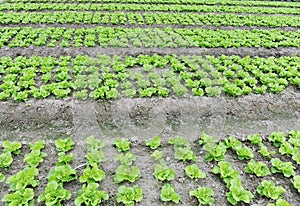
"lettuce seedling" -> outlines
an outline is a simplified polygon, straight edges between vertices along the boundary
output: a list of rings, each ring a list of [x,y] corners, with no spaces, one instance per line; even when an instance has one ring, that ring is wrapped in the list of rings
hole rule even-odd
[[[175,189],[169,184],[165,184],[162,188],[161,190],[160,197],[162,201],[167,202],[172,201],[177,204],[178,204],[180,200],[180,196],[176,193]]]
[[[155,159],[155,160],[159,160],[162,159],[163,153],[161,151],[157,150],[156,150],[152,153],[151,157]]]
[[[174,179],[176,175],[173,169],[168,167],[166,164],[161,162],[160,164],[156,164],[154,167],[154,171],[153,176],[154,176],[156,180],[163,181],[170,181]]]
[[[268,203],[267,206],[293,206],[286,201],[286,200],[279,198],[281,199],[277,199],[276,202],[277,203]]]
[[[265,145],[261,145],[259,152],[262,156],[268,158],[268,159],[272,159],[272,156],[270,156],[276,154],[276,152],[271,150],[272,151],[268,151],[268,149]]]
[[[182,147],[189,147],[189,143],[187,139],[183,137],[177,136],[173,138],[170,138],[169,140],[169,144],[175,145],[174,146],[174,150],[175,149]]]
[[[213,160],[216,161],[221,161],[225,160],[225,154],[227,150],[227,148],[224,142],[220,142],[220,143],[216,145],[214,144],[205,144],[203,148],[205,150],[208,152],[204,157],[206,162],[209,162]]]
[[[106,161],[106,158],[104,152],[101,150],[94,150],[86,154],[86,156],[85,156],[88,162],[88,164],[95,164],[93,163],[100,164],[102,162]]]
[[[5,140],[2,144],[3,149],[3,153],[8,152],[12,153],[13,154],[20,154],[21,152],[21,143],[17,142],[10,142],[9,140]]]
[[[241,148],[238,148],[236,151],[236,152],[238,156],[238,159],[241,160],[248,159],[252,159],[254,157],[252,149],[246,146],[245,146]]]
[[[0,168],[7,167],[9,167],[13,161],[13,158],[11,152],[5,152],[1,154],[0,155]]]
[[[55,145],[58,152],[66,152],[72,150],[74,147],[74,143],[72,139],[71,138],[67,138],[65,139],[59,139],[55,141]]]
[[[278,172],[282,173],[285,177],[289,177],[293,175],[294,174],[294,170],[295,168],[292,163],[293,162],[284,162],[277,158],[273,158],[271,161],[272,165],[271,170],[272,173],[278,173]]]
[[[219,138],[213,137],[208,135],[203,132],[202,133],[201,138],[198,142],[198,143],[201,147],[201,145],[211,144],[215,145],[217,143],[218,139]]]
[[[126,139],[116,139],[114,143],[119,153],[120,152],[128,152],[130,148],[130,144],[132,144]]]
[[[228,137],[230,138],[224,139],[224,142],[227,147],[232,149],[236,151],[237,150],[242,148],[243,147],[242,142],[236,139],[236,138],[232,136]]]
[[[47,177],[49,182],[52,181],[63,182],[67,182],[71,181],[75,179],[77,179],[77,174],[76,170],[72,168],[69,164],[64,165],[57,166],[52,170],[50,170],[48,175]]]
[[[161,138],[159,136],[155,136],[154,138],[150,140],[146,140],[145,142],[146,146],[149,146],[150,148],[150,149],[154,150],[158,148],[159,147],[161,142]]]
[[[298,190],[299,193],[300,191],[300,176],[296,175],[292,178],[294,179],[292,181],[294,188]]]
[[[266,164],[262,162],[255,162],[252,158],[248,163],[246,167],[244,169],[245,172],[250,174],[254,174],[259,177],[263,177],[269,175],[270,173],[270,171]]]
[[[5,179],[5,175],[1,173],[0,174],[0,183],[4,181]]]
[[[27,187],[35,187],[39,185],[39,180],[35,179],[38,174],[38,169],[34,167],[27,167],[25,168],[14,175],[9,177],[6,181],[7,184],[11,184],[10,185],[11,190],[15,191],[24,189]]]
[[[86,147],[89,152],[96,150],[98,151],[99,150],[105,147],[105,144],[103,140],[97,139],[93,136],[90,136],[86,138]]]
[[[229,190],[230,190],[226,195],[228,202],[229,202],[233,205],[235,205],[239,204],[237,203],[242,201],[246,203],[250,203],[252,200],[254,196],[253,195],[250,191],[245,190],[242,186],[242,183],[240,178],[234,178],[230,181],[230,185]]]
[[[67,200],[71,198],[71,194],[70,191],[64,189],[62,183],[59,183],[55,181],[50,181],[47,185],[44,192],[38,196],[38,202],[46,202],[44,203],[48,206],[56,205],[54,206],[63,206],[62,201]]]
[[[35,150],[40,150],[44,148],[45,146],[45,140],[43,140],[41,141],[35,142],[34,144],[30,143],[30,148],[32,151]]]
[[[116,183],[120,183],[124,181],[128,181],[132,183],[136,181],[140,176],[140,170],[135,166],[121,165],[117,167],[116,170],[114,177],[114,180]]]
[[[36,167],[42,162],[43,162],[44,157],[48,156],[47,155],[46,153],[42,152],[39,150],[32,150],[29,154],[25,154],[24,158],[24,162],[25,162],[31,167]]]
[[[117,192],[116,198],[118,203],[122,203],[126,205],[127,206],[132,206],[136,203],[134,202],[141,202],[143,198],[143,192],[141,188],[137,186],[129,187],[124,186],[120,186],[118,189],[118,194]]]
[[[15,191],[16,192],[10,194],[6,194],[2,199],[2,201],[6,203],[6,205],[19,205],[30,206],[34,206],[34,190],[31,188],[26,188],[21,190]]]
[[[207,205],[212,206],[215,201],[216,200],[212,197],[214,194],[213,190],[210,188],[204,187],[200,187],[196,190],[191,190],[189,193],[190,196],[193,196],[197,198],[198,200],[199,205]]]
[[[300,131],[298,130],[291,130],[289,133],[289,140],[288,140],[293,146],[294,144],[294,146],[299,148],[300,146]]]
[[[114,158],[115,163],[116,161],[120,161],[120,164],[123,165],[132,165],[133,161],[137,160],[136,159],[136,156],[133,154],[129,152],[125,153],[127,154],[120,154],[116,155],[115,160]]]
[[[88,166],[84,169],[83,174],[84,175],[80,176],[80,182],[85,182],[90,183],[99,182],[105,179],[105,172],[103,170],[99,169],[97,164],[93,164],[89,166]]]
[[[251,134],[247,136],[247,138],[251,143],[252,144],[261,146],[262,142],[261,134]]]
[[[223,161],[219,161],[221,162],[218,162],[218,166],[216,166],[212,169],[212,173],[216,174],[220,174],[220,176],[224,181],[229,189],[230,185],[231,180],[236,178],[239,179],[240,177],[239,173],[235,170],[232,167],[230,162]]]
[[[185,161],[183,162],[190,161],[197,161],[197,157],[196,156],[193,152],[190,147],[182,147],[184,148],[179,148],[175,149],[175,153],[174,155],[175,159]]]
[[[198,166],[195,164],[194,164],[187,166],[185,169],[185,174],[192,179],[201,178],[205,178],[206,176],[206,174],[200,170]]]
[[[109,195],[105,191],[101,190],[101,191],[98,190],[99,184],[95,183],[90,183],[86,185],[86,184],[83,185],[81,190],[78,191],[77,196],[74,203],[75,203],[75,206],[87,205],[90,206],[98,206],[103,200],[107,200],[109,199]]]
[[[298,164],[300,164],[300,153],[296,152],[298,153],[294,153],[292,156],[292,159]]]
[[[275,183],[272,181],[263,180],[257,188],[257,192],[262,196],[266,196],[267,197],[275,200],[276,199],[281,198],[281,196],[285,191],[285,189],[281,186],[275,186]]]
[[[280,147],[281,144],[286,141],[286,134],[282,132],[278,131],[271,133],[268,138],[272,143],[273,141],[273,145],[276,147]]]
[[[73,161],[74,157],[73,153],[71,153],[67,155],[63,152],[59,152],[61,153],[58,153],[58,163],[57,161],[56,166],[59,166],[68,164]]]
[[[292,154],[298,153],[298,148],[294,147],[288,142],[284,142],[280,145],[279,152],[279,153],[283,155],[285,154],[290,155],[294,155]]]

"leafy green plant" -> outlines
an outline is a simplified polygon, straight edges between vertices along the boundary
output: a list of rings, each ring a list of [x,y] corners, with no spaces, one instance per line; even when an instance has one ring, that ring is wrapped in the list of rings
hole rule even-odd
[[[299,148],[300,146],[300,131],[298,130],[291,130],[289,133],[289,140],[288,140],[293,146],[294,144],[294,146]]]
[[[260,134],[251,134],[247,136],[247,139],[252,143],[250,144],[259,145],[259,147],[262,143],[262,139]]]
[[[261,145],[259,152],[263,157],[267,157],[268,159],[272,159],[272,156],[270,156],[276,154],[276,152],[274,151],[269,151],[267,147],[265,145]]]
[[[132,165],[133,161],[137,160],[136,159],[136,156],[133,154],[129,152],[125,153],[127,154],[117,154],[114,161],[120,161],[120,164],[125,165]]]
[[[71,138],[67,138],[65,139],[58,139],[55,141],[55,145],[58,152],[66,152],[72,150],[74,147],[74,143],[72,139]]]
[[[5,175],[1,173],[0,174],[0,183],[4,181],[5,179]]]
[[[237,156],[238,154],[238,159],[241,160],[248,159],[252,159],[254,157],[252,149],[246,146],[239,148],[236,150]]]
[[[13,154],[20,154],[21,152],[21,143],[17,142],[10,142],[9,140],[5,140],[2,144],[3,149],[3,153],[8,152],[12,153]]]
[[[156,160],[158,160],[162,159],[163,153],[161,151],[157,150],[155,150],[151,155],[151,157],[155,159]]]
[[[270,173],[270,171],[266,164],[262,162],[255,162],[252,158],[248,163],[246,167],[244,169],[245,172],[252,174],[254,174],[259,177],[263,177],[269,175]]]
[[[86,147],[88,151],[100,150],[101,149],[105,147],[104,141],[100,139],[96,139],[94,136],[90,136],[86,138]]]
[[[225,142],[220,142],[217,144],[205,144],[202,148],[208,152],[204,157],[206,162],[215,161],[221,161],[225,160],[225,154],[227,150],[227,146],[223,143]]]
[[[290,204],[285,200],[281,198],[280,198],[276,200],[276,203],[268,203],[267,206],[293,206]]]
[[[291,155],[291,156],[296,153],[298,153],[298,148],[294,147],[288,142],[284,142],[280,145],[279,152],[280,154],[285,155],[285,154],[287,155]]]
[[[241,201],[249,204],[252,200],[254,196],[253,195],[250,191],[245,190],[242,186],[241,179],[239,178],[235,178],[230,181],[230,186],[229,188],[230,190],[226,195],[228,202],[232,204],[232,205],[236,205]]]
[[[230,162],[223,161],[219,161],[221,162],[218,162],[218,166],[216,166],[212,169],[212,173],[217,174],[221,175],[220,176],[227,185],[227,187],[230,187],[230,183],[232,179],[238,178],[239,179],[240,177],[238,172],[232,168],[232,166]]]
[[[155,164],[154,168],[154,172],[153,174],[156,180],[163,181],[170,181],[174,179],[176,175],[173,169],[168,167],[166,164],[161,162],[160,164]]]
[[[176,192],[172,185],[168,184],[165,184],[162,188],[161,190],[160,197],[163,202],[167,202],[172,201],[175,203],[179,203],[180,199],[180,197]]]
[[[73,161],[74,157],[73,153],[67,154],[63,153],[65,152],[61,152],[59,153],[58,154],[58,163],[57,161],[56,166],[64,165],[68,164]]]
[[[97,164],[93,164],[88,166],[84,169],[82,176],[80,176],[80,182],[86,182],[90,184],[90,183],[99,182],[105,178],[105,172],[103,170],[99,169]]]
[[[16,191],[13,193],[4,195],[4,196],[2,199],[2,201],[6,203],[6,205],[19,205],[32,206],[36,205],[34,203],[34,190],[31,188],[27,188],[20,190]]]
[[[150,140],[146,140],[145,142],[146,146],[148,146],[153,150],[157,149],[160,145],[161,139],[159,136],[155,136],[154,138]]]
[[[93,206],[98,206],[103,200],[107,200],[109,199],[109,195],[104,191],[100,191],[98,190],[99,184],[95,183],[90,183],[86,185],[86,184],[83,185],[81,190],[78,191],[77,196],[74,203],[75,203],[76,206],[86,205]]]
[[[75,179],[77,179],[77,171],[70,166],[69,164],[65,164],[65,165],[56,166],[53,170],[50,170],[48,175],[47,177],[49,182],[53,181],[62,182],[67,182],[71,181]]]
[[[71,194],[70,191],[64,189],[62,183],[59,183],[55,181],[50,181],[47,185],[44,192],[38,196],[38,202],[45,202],[46,206],[50,206],[54,205],[59,206],[63,206],[62,201],[67,200],[71,198]]]
[[[187,140],[183,137],[175,136],[177,137],[171,138],[169,139],[169,143],[174,145],[175,155],[174,153],[175,159],[176,159],[184,161],[184,162],[189,161],[197,161],[197,157],[196,156],[191,149]]]
[[[272,143],[273,141],[273,145],[276,147],[280,147],[280,145],[286,141],[286,134],[282,132],[278,131],[271,133],[268,138]]]
[[[89,164],[100,164],[100,163],[105,161],[106,159],[104,152],[101,150],[92,150],[92,151],[87,153],[86,156],[85,156]]]
[[[36,167],[42,162],[43,162],[44,157],[48,156],[47,155],[46,153],[42,152],[39,150],[32,150],[29,154],[25,154],[24,159],[24,160],[27,164],[28,165],[32,167]]]
[[[206,176],[206,174],[200,170],[198,166],[195,164],[194,164],[187,166],[185,169],[185,174],[192,179],[201,178],[205,178]]]
[[[212,206],[215,201],[216,200],[212,197],[214,194],[213,190],[211,188],[203,187],[198,187],[198,189],[196,190],[191,190],[189,193],[190,196],[193,196],[197,198],[198,200],[199,205],[207,205]]]
[[[295,175],[293,178],[292,182],[295,189],[298,189],[296,190],[300,191],[300,176],[299,175]]]
[[[257,188],[257,191],[261,196],[265,196],[272,199],[276,199],[281,198],[281,196],[285,191],[285,189],[281,186],[275,186],[275,183],[272,181],[263,180]]]
[[[116,169],[114,177],[114,181],[117,183],[120,183],[124,181],[128,181],[132,183],[136,181],[140,176],[140,170],[135,166],[121,165],[116,168]]]
[[[23,190],[27,187],[35,187],[39,185],[39,180],[35,178],[38,174],[38,169],[34,167],[27,167],[25,168],[14,175],[7,178],[6,183],[11,185],[10,186],[11,190],[16,191]]]
[[[292,163],[293,162],[284,162],[277,158],[272,158],[274,159],[271,159],[272,166],[271,168],[271,172],[274,173],[278,173],[278,172],[283,174],[285,177],[289,177],[293,175],[294,174],[294,170],[295,168]]]
[[[30,148],[32,151],[36,150],[40,150],[44,148],[45,146],[45,140],[41,140],[43,141],[38,141],[32,144],[31,142],[30,144]]]
[[[118,189],[118,194],[117,192],[116,198],[118,203],[122,203],[126,205],[127,206],[132,206],[136,203],[134,202],[141,202],[143,198],[143,192],[141,188],[137,186],[129,187],[124,186],[120,186]]]
[[[7,167],[9,167],[13,161],[13,158],[11,153],[9,152],[5,152],[1,154],[0,155],[0,168]]]
[[[125,152],[129,151],[130,147],[130,143],[131,144],[127,139],[116,139],[114,143],[119,153],[120,152]]]

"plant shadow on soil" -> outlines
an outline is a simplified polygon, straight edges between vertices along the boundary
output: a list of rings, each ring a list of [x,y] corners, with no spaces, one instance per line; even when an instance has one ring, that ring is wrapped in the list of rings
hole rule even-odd
[[[204,159],[205,151],[196,143],[202,132],[222,139],[232,135],[244,142],[248,134],[259,133],[265,136],[276,130],[287,132],[294,129],[300,130],[300,94],[291,89],[278,94],[252,95],[236,98],[222,97],[218,98],[200,97],[153,99],[121,99],[113,101],[95,101],[80,102],[71,99],[61,100],[50,99],[37,101],[31,100],[25,103],[0,102],[0,124],[1,140],[9,139],[13,141],[19,141],[23,143],[22,154],[14,156],[13,165],[8,169],[1,170],[7,177],[12,175],[23,168],[25,164],[23,162],[24,154],[29,152],[29,143],[43,139],[46,139],[46,146],[44,150],[48,155],[39,167],[39,179],[41,184],[35,189],[35,197],[42,193],[47,183],[47,174],[54,167],[58,157],[55,150],[54,141],[59,138],[71,137],[76,143],[74,150],[75,158],[71,165],[81,175],[86,163],[84,156],[86,152],[85,145],[85,139],[89,134],[101,139],[107,144],[104,150],[107,160],[100,166],[106,173],[106,178],[100,184],[100,188],[108,192],[110,199],[100,205],[121,205],[116,202],[115,197],[119,184],[114,184],[113,176],[118,163],[113,161],[117,151],[113,146],[115,138],[127,138],[132,142],[131,153],[136,155],[135,165],[139,167],[141,174],[141,178],[133,184],[123,183],[128,186],[138,185],[143,189],[144,197],[143,201],[135,205],[174,205],[161,202],[159,195],[162,184],[155,180],[153,176],[155,161],[150,157],[151,151],[144,145],[144,141],[158,135],[162,138],[162,145],[163,157],[167,165],[175,170],[176,177],[171,183],[181,197],[180,205],[197,205],[196,199],[188,196],[189,191],[200,186],[211,187],[214,191],[215,205],[228,205],[226,199],[226,185],[218,176],[211,173],[210,171],[216,163],[205,163]],[[254,193],[257,186],[262,179],[272,180],[286,188],[283,198],[293,205],[299,204],[300,200],[299,194],[292,186],[291,179],[278,174],[263,178],[259,178],[242,172],[247,162],[238,160],[235,153],[228,151],[226,155],[226,160],[230,161],[235,169],[240,173],[244,187]],[[206,179],[191,180],[185,175],[184,169],[189,163],[185,163],[175,160],[173,146],[168,144],[168,139],[175,136],[182,136],[188,139],[194,153],[198,156],[197,166],[207,174]],[[72,192],[72,198],[63,205],[74,205],[74,200],[77,192],[83,185],[77,180],[64,184],[64,187]],[[266,205],[269,201],[256,195],[250,205]],[[252,146],[255,156],[255,160],[263,161],[270,166],[269,160],[263,158],[257,153],[258,148]],[[9,185],[1,183],[0,199],[9,191]],[[293,161],[289,158],[281,160],[288,161]]]

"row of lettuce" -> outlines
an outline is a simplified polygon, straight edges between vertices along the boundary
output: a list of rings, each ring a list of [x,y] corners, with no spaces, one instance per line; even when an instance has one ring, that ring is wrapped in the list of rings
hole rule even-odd
[[[278,1],[257,1],[253,0],[249,1],[224,0],[9,0],[5,2],[14,3],[124,3],[122,4],[129,3],[134,3],[157,4],[178,4],[205,5],[230,5],[253,6],[259,6],[282,7],[291,7],[296,8],[300,7],[300,3],[299,2],[295,2],[295,0],[293,2],[289,1],[281,2],[277,0]]]
[[[272,30],[230,30],[194,28],[172,28],[168,27],[164,28],[124,28],[100,27],[90,28],[77,28],[79,29],[60,27],[34,28],[30,27],[8,27],[0,28],[0,48],[7,46],[11,48],[18,47],[24,47],[34,46],[39,47],[43,46],[50,47],[100,47],[105,48],[109,47],[140,48],[151,48],[155,47],[162,48],[221,48],[260,47],[267,48],[290,47],[299,47],[300,41],[300,30],[294,31]]]
[[[271,180],[263,179],[266,177],[278,173],[292,182],[292,186],[300,192],[300,176],[296,172],[294,164],[300,165],[300,130],[292,130],[288,134],[278,131],[272,133],[264,138],[259,134],[252,134],[247,136],[247,142],[241,142],[233,136],[221,140],[203,133],[197,143],[205,150],[205,160],[208,165],[213,161],[217,164],[208,172],[219,177],[221,181],[227,186],[226,197],[229,204],[236,205],[242,202],[250,204],[256,195],[269,199],[269,206],[287,206],[292,205],[283,199],[288,185],[279,185]],[[82,189],[78,191],[75,201],[75,205],[97,205],[110,199],[115,198],[113,201],[127,205],[132,205],[143,200],[143,189],[136,184],[141,175],[139,168],[135,166],[136,156],[130,152],[132,143],[126,139],[115,139],[114,145],[118,152],[114,159],[120,163],[115,170],[113,179],[118,188],[115,197],[109,196],[108,192],[99,185],[107,177],[102,165],[106,160],[103,150],[106,144],[101,140],[91,136],[86,138],[85,168],[79,178],[78,171],[71,166],[74,156],[71,151],[75,144],[71,138],[57,139],[55,145],[58,158],[54,168],[49,171],[47,178],[48,182],[44,190],[37,198],[37,202],[43,202],[47,205],[60,205],[71,198],[71,192],[64,188],[64,184],[78,179],[82,185]],[[24,155],[25,168],[10,177],[6,177],[1,173],[1,181],[5,181],[10,187],[9,193],[1,199],[7,205],[35,205],[35,194],[34,189],[39,186],[39,165],[48,155],[41,151],[45,146],[45,141],[30,143],[30,153]],[[180,204],[180,195],[172,183],[177,175],[164,159],[163,153],[160,149],[162,142],[160,137],[156,136],[152,139],[146,140],[144,144],[148,146],[154,163],[153,176],[157,182],[160,190],[160,201]],[[186,176],[193,180],[206,178],[207,174],[200,169],[197,163],[201,162],[193,151],[187,139],[183,137],[177,136],[168,140],[168,144],[174,147],[174,158],[179,161],[183,161],[186,166],[184,171]],[[239,171],[235,170],[230,162],[226,160],[226,150],[232,150],[237,156],[240,161],[249,161],[244,169],[244,173],[253,175],[259,178],[259,184],[245,190]],[[0,168],[9,168],[16,156],[21,153],[21,143],[7,140],[2,143],[2,152],[0,156]],[[189,191],[189,195],[197,200],[200,205],[213,205],[215,201],[213,188],[200,186],[196,189]],[[257,147],[263,161],[254,161],[254,151]],[[277,149],[271,151],[264,144],[271,143]],[[291,157],[292,161],[283,161],[278,158],[279,154],[286,159]],[[271,167],[264,163],[271,161]]]
[[[16,101],[25,101],[32,97],[38,99],[52,96],[58,98],[74,97],[83,100],[90,99],[114,99],[124,97],[130,98],[141,97],[161,97],[176,96],[180,97],[189,95],[214,97],[224,94],[234,97],[254,93],[258,94],[269,93],[279,93],[289,86],[300,87],[300,75],[299,71],[300,57],[290,57],[270,58],[229,56],[185,56],[167,55],[163,56],[155,54],[151,56],[147,55],[131,56],[116,56],[100,55],[92,57],[86,55],[73,57],[69,56],[51,57],[32,56],[28,58],[21,56],[15,58],[5,57],[0,57],[0,100],[12,99]]]
[[[23,10],[36,11],[48,10],[65,11],[69,10],[76,11],[86,10],[99,11],[144,11],[177,12],[216,12],[239,13],[266,14],[287,14],[300,15],[300,7],[271,7],[241,6],[230,6],[226,5],[222,6],[214,5],[196,5],[174,4],[142,4],[136,3],[130,4],[118,3],[96,4],[92,4],[60,3],[4,3],[0,5],[0,10],[14,10],[19,11]]]
[[[127,12],[84,12],[80,11],[76,12],[70,11],[58,12],[60,11],[52,12],[34,12],[0,12],[0,23],[5,25],[14,24],[82,24],[89,24],[120,25],[171,25],[194,26],[201,26],[205,25],[212,26],[257,26],[280,27],[300,27],[300,18],[297,16],[278,16],[256,15],[246,15],[224,14],[213,14],[169,13],[149,13]]]

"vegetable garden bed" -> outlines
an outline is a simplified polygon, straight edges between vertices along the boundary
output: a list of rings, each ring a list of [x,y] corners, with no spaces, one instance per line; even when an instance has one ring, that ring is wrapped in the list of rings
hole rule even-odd
[[[1,205],[183,205],[238,205],[297,206],[300,201],[300,149],[300,56],[299,47],[300,3],[283,1],[193,0],[22,0],[10,0],[0,4],[0,191]]]

